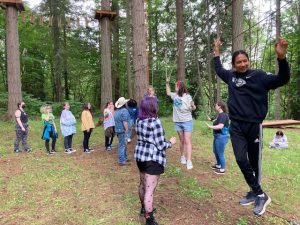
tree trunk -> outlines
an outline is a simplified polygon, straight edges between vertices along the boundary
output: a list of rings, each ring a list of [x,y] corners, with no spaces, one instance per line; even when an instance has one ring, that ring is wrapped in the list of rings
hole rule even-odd
[[[300,120],[300,83],[300,48],[298,47],[296,53],[297,54],[296,59],[297,61],[296,65],[298,65],[297,69],[295,73],[296,81],[296,95],[297,97],[295,103],[293,115],[294,119],[296,119]],[[298,35],[297,46],[300,46],[300,37],[299,39],[300,31],[300,4],[299,0],[296,9],[297,7],[297,12],[298,28],[296,32],[298,33]]]
[[[18,22],[17,9],[15,6],[7,5],[6,10],[6,42],[7,64],[8,90],[8,118],[13,120],[15,111],[18,102],[22,101],[21,85],[20,70],[20,60],[19,45]]]
[[[113,99],[117,100],[120,96],[119,90],[120,88],[119,67],[119,62],[120,56],[119,51],[120,53],[119,42],[119,17],[117,16],[112,23],[113,40],[112,47],[112,93]],[[119,14],[119,4],[118,0],[113,0],[112,3],[112,10]]]
[[[236,1],[232,1],[232,42],[232,52],[243,49],[244,48],[243,32],[243,0],[234,0]]]
[[[64,46],[63,63],[63,71],[64,79],[65,99],[68,100],[70,99],[69,83],[68,64],[68,60],[67,45],[67,41],[66,30],[67,28],[65,24],[64,27],[63,34]]]
[[[53,69],[55,93],[55,100],[59,102],[62,101],[62,89],[61,85],[62,69],[62,52],[60,42],[60,26],[59,28],[60,13],[59,6],[57,0],[50,0],[50,13],[53,17],[52,30],[53,50],[54,57],[53,62]]]
[[[210,111],[213,112],[214,108],[214,91],[212,80],[211,63],[211,57],[210,48],[207,48],[207,67],[208,85],[209,100],[210,106]],[[209,0],[207,0],[206,3],[207,4],[206,15],[208,23],[206,28],[207,30],[207,46],[211,46],[210,30],[209,15]]]
[[[126,70],[127,80],[128,94],[129,98],[134,98],[133,91],[133,86],[134,81],[132,71],[132,62],[131,64],[132,56],[132,28],[131,9],[131,5],[132,7],[131,1],[129,1],[125,0],[126,14],[126,58]]]
[[[147,88],[149,84],[148,69],[148,60],[146,52],[146,36],[145,23],[144,4],[144,0],[133,0],[132,14],[133,32],[133,61],[136,87],[135,92],[135,98],[137,102],[141,101]]]
[[[281,29],[281,18],[280,5],[281,1],[280,0],[276,0],[276,41],[278,41],[280,37]],[[280,88],[277,88],[275,91],[275,119],[277,120],[281,119],[281,101]],[[275,67],[276,74],[278,74],[279,68],[278,63],[276,58],[276,69]]]
[[[107,17],[103,17],[100,22],[101,32],[101,40],[100,44],[101,48],[101,109],[103,109],[105,104],[109,101],[112,101],[112,88],[111,67],[111,22],[109,18]],[[110,10],[110,1],[108,0],[102,0],[101,3],[101,9],[104,10]]]
[[[185,45],[184,28],[184,20],[183,16],[184,10],[183,1],[185,0],[176,0],[176,14],[177,28],[176,33],[177,31],[177,79],[180,80],[185,81],[185,58],[184,49]]]

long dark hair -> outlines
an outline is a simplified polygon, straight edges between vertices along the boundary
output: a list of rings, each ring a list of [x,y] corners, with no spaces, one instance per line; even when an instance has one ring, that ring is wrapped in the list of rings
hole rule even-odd
[[[221,101],[219,101],[218,103],[217,101],[217,105],[223,110],[223,112],[227,113],[227,107],[225,103]]]
[[[91,105],[90,109],[88,109],[88,104],[92,105],[90,104],[92,103],[89,102],[85,102],[87,103],[84,103],[82,111],[87,110],[89,110],[91,114],[92,114],[92,107]]]
[[[239,50],[235,51],[232,55],[232,65],[236,64],[235,63],[236,57],[240,54],[245,55],[249,61],[249,57],[247,53],[243,50]]]
[[[177,92],[178,96],[182,97],[184,93],[188,93],[185,83],[183,81],[179,80],[178,82],[177,80],[177,87],[178,91]]]

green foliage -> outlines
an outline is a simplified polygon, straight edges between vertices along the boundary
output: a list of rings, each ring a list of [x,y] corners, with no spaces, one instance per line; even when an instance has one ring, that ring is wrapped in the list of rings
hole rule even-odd
[[[190,196],[197,199],[206,198],[207,198],[211,196],[211,194],[210,190],[200,186],[199,182],[194,178],[185,178],[180,181],[181,188],[182,186],[182,191],[185,195]]]

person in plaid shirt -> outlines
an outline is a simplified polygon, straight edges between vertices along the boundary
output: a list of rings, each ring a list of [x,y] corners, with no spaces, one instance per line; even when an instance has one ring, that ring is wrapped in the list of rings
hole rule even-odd
[[[172,137],[168,142],[165,138],[165,133],[161,123],[157,116],[158,107],[157,102],[154,97],[146,97],[141,101],[137,123],[137,140],[134,155],[140,174],[139,195],[141,203],[141,215],[144,215],[146,219],[146,225],[158,225],[153,215],[153,196],[161,173],[164,173],[164,168],[166,165],[166,149],[172,147],[176,142],[176,138]]]

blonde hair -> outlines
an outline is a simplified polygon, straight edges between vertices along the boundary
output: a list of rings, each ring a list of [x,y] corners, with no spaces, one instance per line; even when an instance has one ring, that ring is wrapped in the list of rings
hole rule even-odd
[[[155,94],[155,90],[153,86],[151,85],[149,85],[147,89],[148,94],[151,89],[152,89]]]
[[[49,105],[43,105],[42,107],[41,105],[40,112],[43,114],[47,113],[47,108],[51,107],[50,108],[52,107]]]

